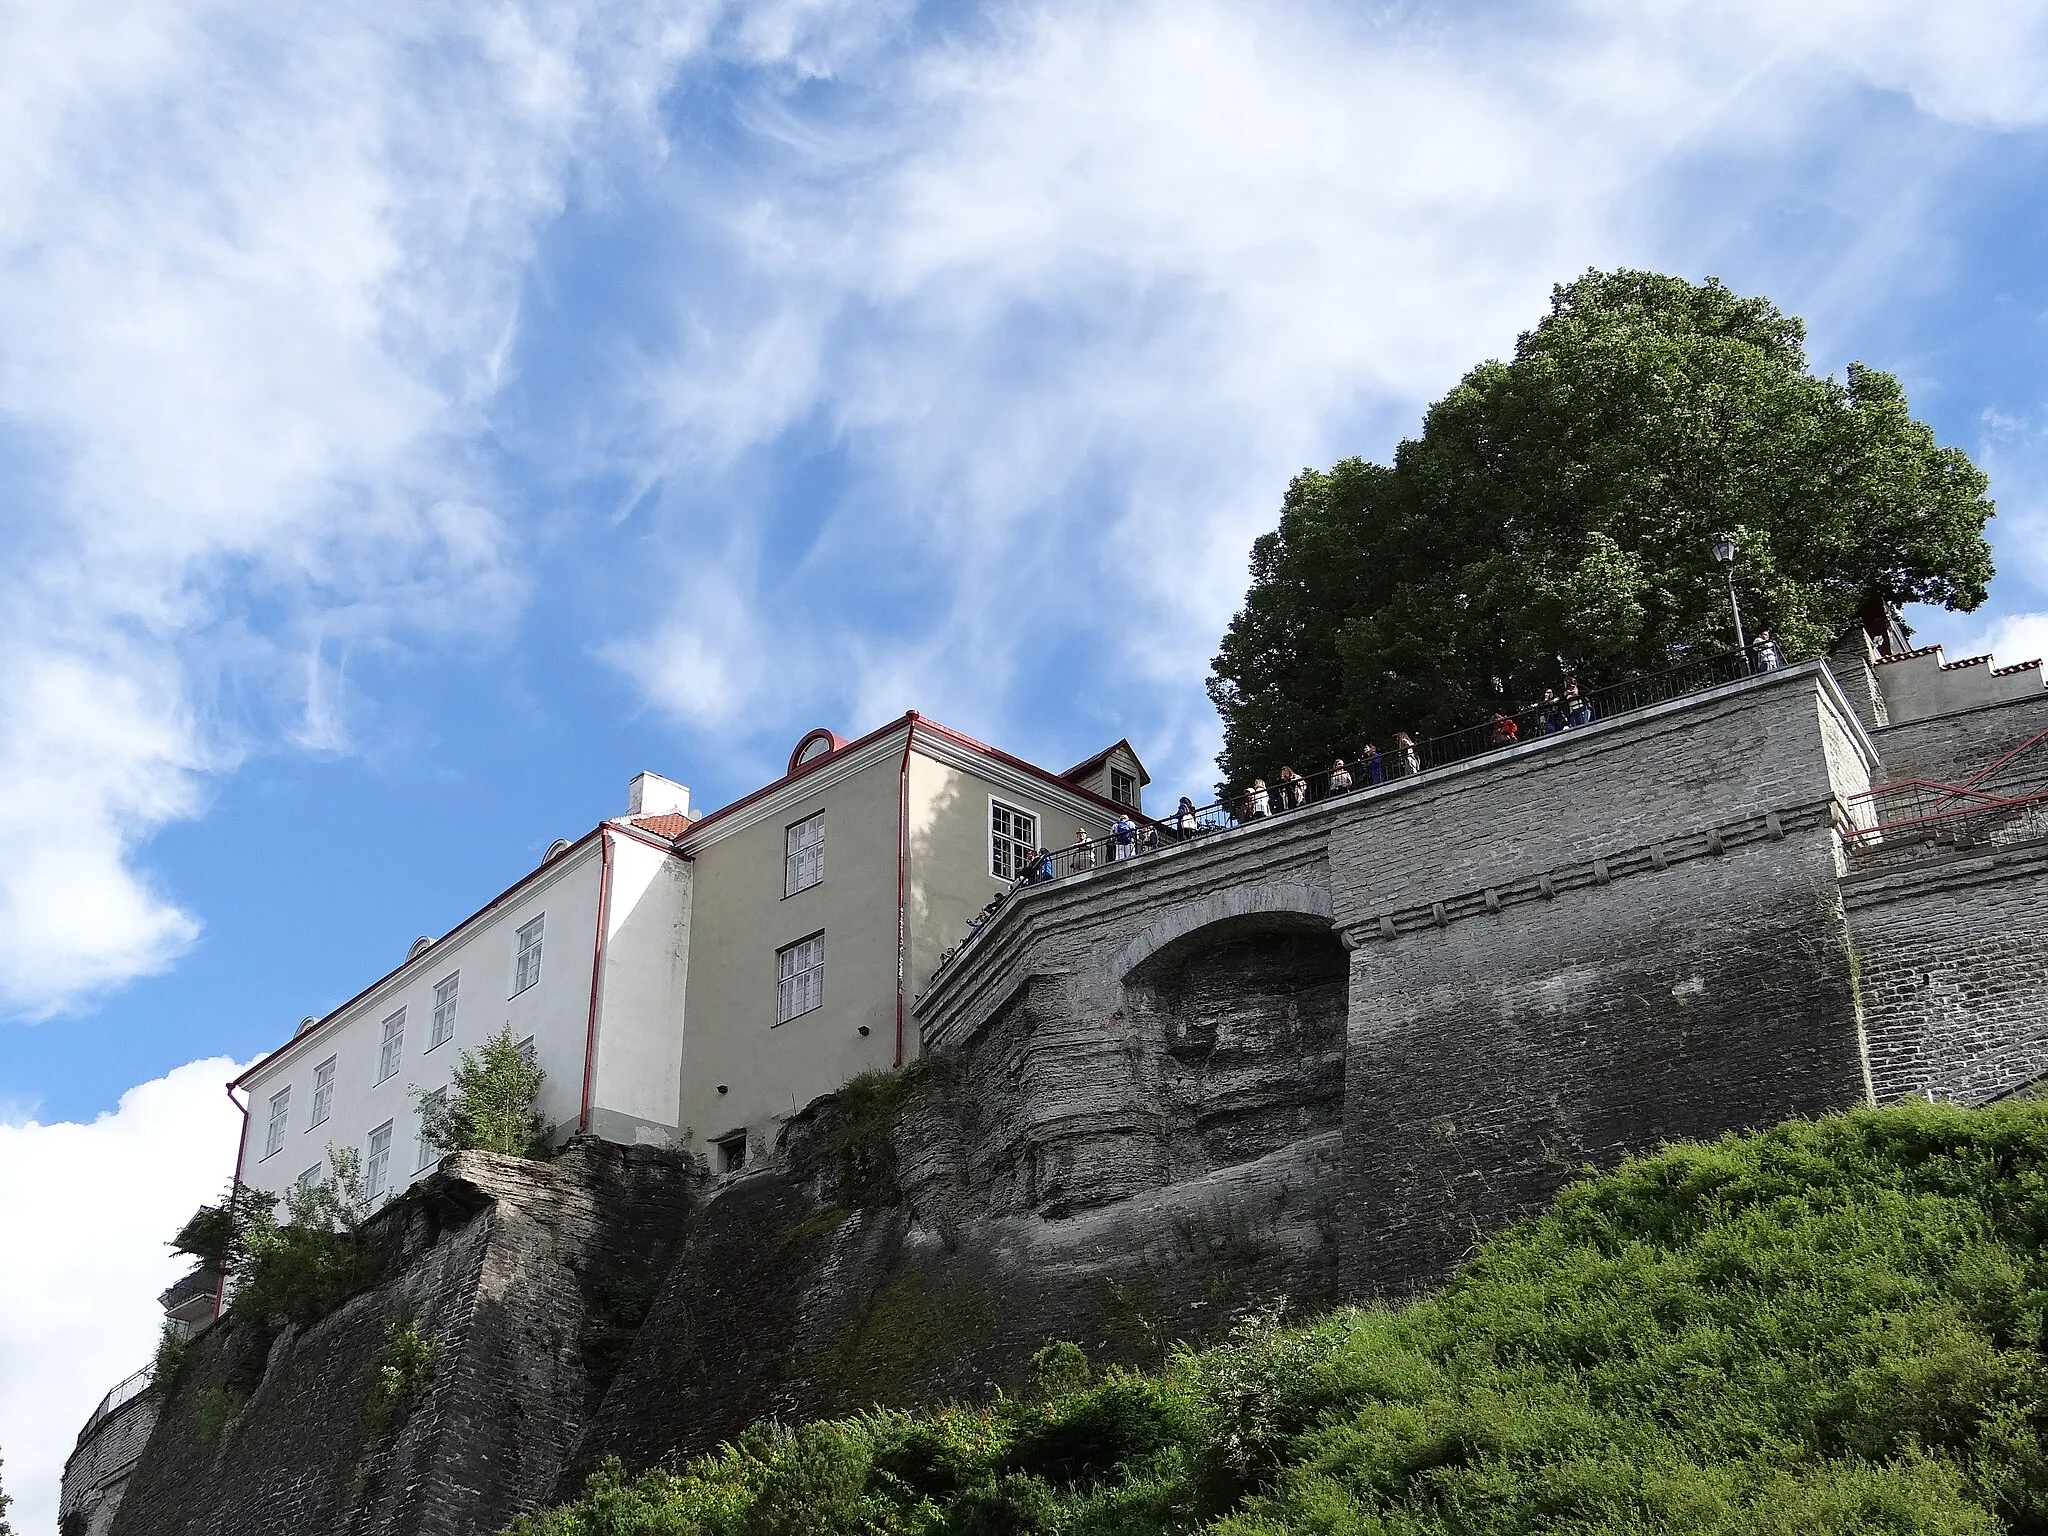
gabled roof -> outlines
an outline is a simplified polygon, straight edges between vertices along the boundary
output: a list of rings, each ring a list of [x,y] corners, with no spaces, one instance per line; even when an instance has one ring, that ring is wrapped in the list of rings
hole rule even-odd
[[[1061,777],[1068,780],[1074,780],[1091,774],[1103,765],[1105,761],[1120,749],[1127,754],[1137,767],[1140,785],[1149,785],[1151,779],[1140,758],[1125,737],[1119,740],[1088,759],[1067,770]]]

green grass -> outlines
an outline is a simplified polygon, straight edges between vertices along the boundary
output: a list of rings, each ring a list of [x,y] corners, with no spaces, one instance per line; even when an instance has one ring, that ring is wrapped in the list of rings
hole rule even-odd
[[[2015,1104],[1977,1111],[1923,1106],[1844,1115],[1706,1146],[1678,1146],[1564,1190],[1550,1210],[1495,1239],[1441,1292],[1401,1308],[1344,1309],[1297,1328],[1253,1318],[1221,1347],[1174,1350],[1158,1374],[1073,1371],[1033,1400],[754,1429],[713,1456],[633,1480],[607,1467],[576,1502],[517,1523],[520,1536],[773,1536],[777,1533],[1118,1536],[1199,1530],[1222,1536],[1421,1536],[1425,1533],[1615,1533],[2048,1532],[2048,1459],[2043,1452],[2044,1237],[2048,1237],[2048,1105]]]

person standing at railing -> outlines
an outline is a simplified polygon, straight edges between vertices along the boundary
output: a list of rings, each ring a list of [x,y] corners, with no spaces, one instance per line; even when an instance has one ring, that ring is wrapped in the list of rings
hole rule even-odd
[[[1198,816],[1190,797],[1184,795],[1180,798],[1179,805],[1174,815],[1173,826],[1176,836],[1183,841],[1193,838],[1198,830]]]
[[[1335,795],[1347,792],[1352,788],[1353,779],[1342,758],[1336,758],[1328,774],[1327,789],[1328,794]]]
[[[1054,878],[1055,872],[1054,856],[1049,849],[1041,848],[1032,867],[1032,877],[1038,881],[1049,881]]]
[[[1592,705],[1582,692],[1576,680],[1568,680],[1565,686],[1562,701],[1565,710],[1568,727],[1580,727],[1591,723],[1594,717]]]
[[[1085,828],[1077,830],[1071,858],[1072,868],[1078,871],[1093,869],[1097,863],[1093,842]]]
[[[1246,796],[1246,821],[1267,818],[1272,813],[1267,787],[1263,779],[1254,779],[1251,787]]]
[[[1555,689],[1546,687],[1536,709],[1538,724],[1544,734],[1554,734],[1566,728],[1567,722],[1564,706]]]
[[[1127,812],[1121,812],[1113,828],[1113,860],[1124,861],[1134,856],[1136,849],[1136,825]]]
[[[1492,718],[1489,739],[1490,745],[1496,748],[1514,745],[1518,737],[1518,725],[1512,717],[1502,712],[1496,711]]]
[[[1752,665],[1755,672],[1772,672],[1785,666],[1785,657],[1775,638],[1768,629],[1758,631],[1752,643]]]
[[[1279,809],[1297,809],[1305,803],[1307,787],[1306,781],[1288,765],[1282,765],[1279,774]]]
[[[1368,743],[1364,747],[1359,758],[1360,766],[1364,781],[1368,787],[1382,783],[1384,779],[1385,771],[1382,755],[1373,744]]]
[[[1395,732],[1392,772],[1395,777],[1413,776],[1421,772],[1420,756],[1414,740],[1405,732]]]

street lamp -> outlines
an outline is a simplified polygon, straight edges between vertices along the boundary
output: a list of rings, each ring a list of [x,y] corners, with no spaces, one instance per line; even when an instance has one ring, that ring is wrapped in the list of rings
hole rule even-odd
[[[1716,539],[1713,546],[1714,557],[1724,568],[1739,654],[1746,670],[1748,658],[1747,645],[1733,579],[1736,546],[1731,536],[1724,534]]]

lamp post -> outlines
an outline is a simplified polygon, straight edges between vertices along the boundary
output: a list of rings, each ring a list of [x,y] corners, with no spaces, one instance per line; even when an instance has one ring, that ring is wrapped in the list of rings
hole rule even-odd
[[[1748,648],[1733,579],[1736,550],[1733,538],[1725,534],[1717,538],[1713,546],[1714,557],[1724,568],[1739,654],[1744,672],[1748,670]]]

